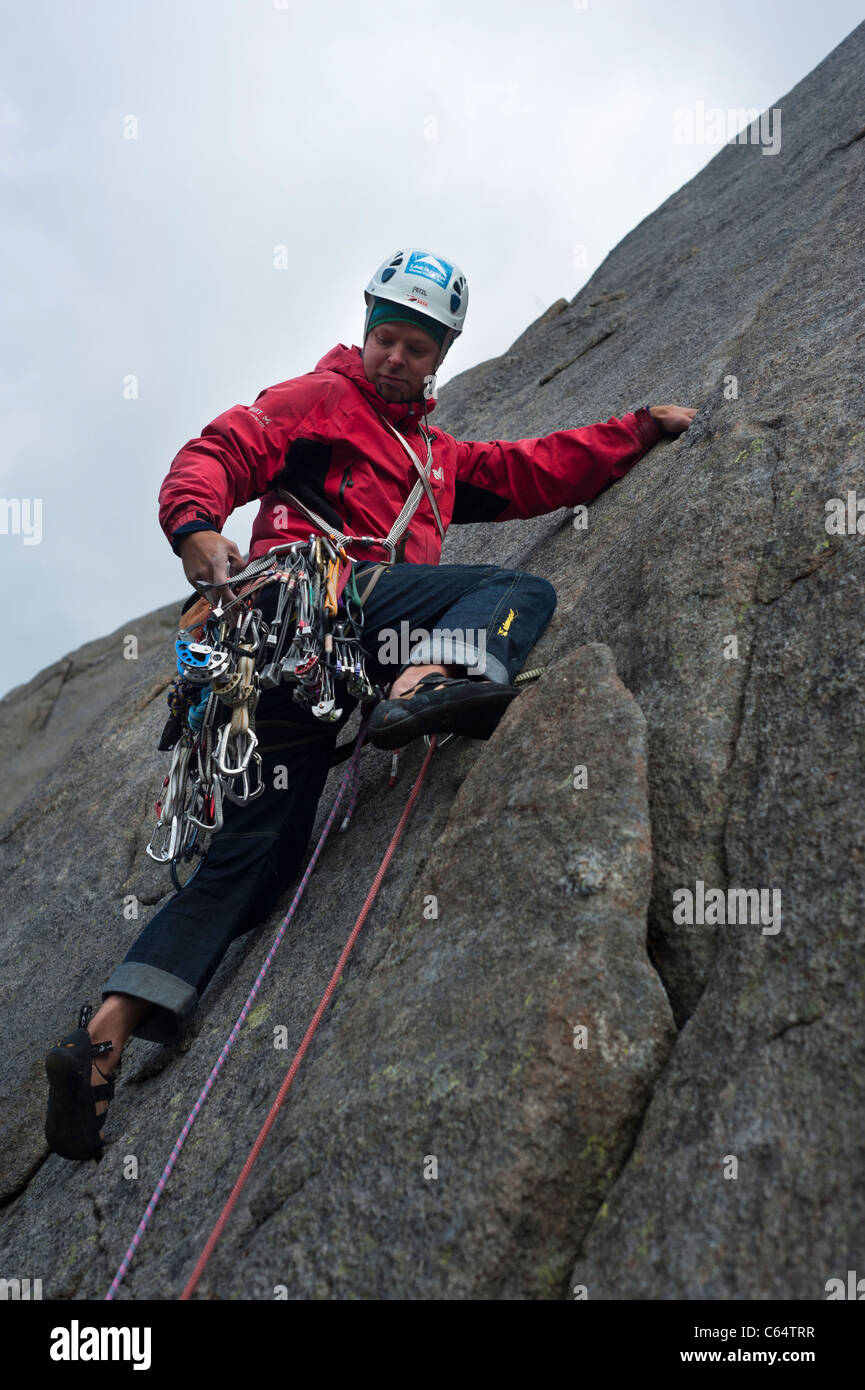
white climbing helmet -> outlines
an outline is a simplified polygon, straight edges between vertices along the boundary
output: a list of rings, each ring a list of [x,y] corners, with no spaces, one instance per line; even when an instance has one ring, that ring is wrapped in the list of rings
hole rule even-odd
[[[378,268],[364,292],[367,308],[364,326],[364,342],[368,331],[370,317],[376,300],[387,300],[445,325],[448,329],[442,344],[439,365],[456,337],[462,332],[468,303],[468,288],[466,278],[458,266],[427,250],[419,248],[405,248],[398,251]]]

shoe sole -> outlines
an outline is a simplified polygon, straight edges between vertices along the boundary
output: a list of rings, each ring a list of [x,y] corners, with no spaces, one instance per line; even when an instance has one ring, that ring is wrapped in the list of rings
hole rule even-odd
[[[45,1067],[50,1087],[48,1110],[45,1127],[45,1136],[51,1151],[67,1159],[101,1159],[104,1149],[104,1141],[97,1139],[98,1151],[94,1151],[94,1139],[86,1137],[93,1124],[94,1115],[89,1058],[86,1078],[82,1076],[80,1056],[76,1056],[73,1048],[52,1051],[46,1057]],[[108,1111],[95,1118],[104,1123]]]
[[[450,733],[485,740],[490,738],[505,710],[519,691],[498,689],[473,695],[460,702],[431,704],[424,710],[413,713],[408,710],[403,717],[379,729],[371,729],[368,737],[373,746],[384,749],[392,749],[404,746],[423,734]]]

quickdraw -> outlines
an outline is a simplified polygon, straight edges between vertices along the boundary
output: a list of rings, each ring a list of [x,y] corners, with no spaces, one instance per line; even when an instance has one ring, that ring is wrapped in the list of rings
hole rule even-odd
[[[233,588],[243,586],[233,599],[210,608],[206,616],[179,632],[176,642],[177,672],[168,694],[169,717],[158,747],[174,754],[156,808],[158,819],[146,851],[157,862],[169,864],[174,887],[180,889],[179,866],[197,860],[193,874],[202,863],[205,837],[222,828],[224,801],[245,805],[264,792],[254,717],[261,689],[271,690],[283,682],[293,687],[292,698],[324,723],[341,720],[340,688],[363,704],[375,703],[384,693],[368,676],[362,646],[363,610],[356,586],[354,564],[344,547],[321,535],[310,534],[308,541],[274,547],[226,582]],[[275,613],[268,624],[251,596],[269,582],[280,584]],[[349,567],[342,598],[338,598],[342,567]],[[196,585],[201,593],[214,586]]]

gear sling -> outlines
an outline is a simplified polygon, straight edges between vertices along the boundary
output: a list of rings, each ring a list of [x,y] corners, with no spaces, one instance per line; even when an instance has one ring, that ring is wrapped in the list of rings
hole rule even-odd
[[[329,724],[341,719],[334,686],[340,682],[363,703],[373,703],[384,694],[366,675],[361,644],[363,608],[386,565],[379,562],[364,579],[362,594],[358,590],[349,546],[382,545],[395,564],[397,545],[426,493],[442,539],[445,532],[430,480],[433,461],[430,433],[419,424],[427,448],[425,466],[402,434],[387,420],[383,420],[407,453],[419,477],[386,537],[355,537],[329,527],[325,520],[285,488],[276,491],[325,535],[310,535],[307,547],[300,542],[274,547],[230,580],[231,585],[245,584],[232,602],[212,609],[206,600],[183,611],[187,621],[176,642],[178,676],[168,696],[170,715],[158,747],[175,752],[156,807],[158,820],[146,852],[159,862],[168,862],[177,887],[177,864],[201,854],[200,836],[221,830],[225,799],[244,805],[263,792],[255,713],[260,690],[273,688],[283,681],[294,686],[293,698]],[[260,610],[251,606],[250,595],[271,581],[280,584],[276,613],[268,625]],[[269,748],[294,747],[329,736],[325,730]],[[333,751],[331,766],[344,761],[355,745],[353,741]],[[217,729],[224,708],[231,713]]]

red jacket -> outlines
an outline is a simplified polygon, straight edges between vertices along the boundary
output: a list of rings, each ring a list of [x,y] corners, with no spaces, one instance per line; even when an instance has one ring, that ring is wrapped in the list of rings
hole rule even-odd
[[[253,527],[250,560],[276,544],[305,539],[315,527],[297,511],[286,512],[286,503],[272,489],[283,486],[340,531],[356,536],[386,536],[418,478],[410,459],[380,417],[390,418],[425,463],[426,448],[417,423],[435,410],[436,400],[385,403],[363,372],[361,349],[340,344],[324,356],[313,371],[263,390],[252,406],[237,405],[220,415],[179,451],[159,492],[159,522],[177,552],[177,534],[196,529],[221,530],[232,511],[258,497],[262,503]],[[633,466],[663,433],[645,408],[601,424],[555,432],[537,439],[483,442],[459,441],[441,429],[431,429],[433,458],[432,484],[443,525],[527,518],[591,500]],[[396,555],[408,563],[439,564],[441,539],[428,497],[424,495]],[[382,547],[362,546],[355,550],[356,559],[379,561],[388,557]]]

